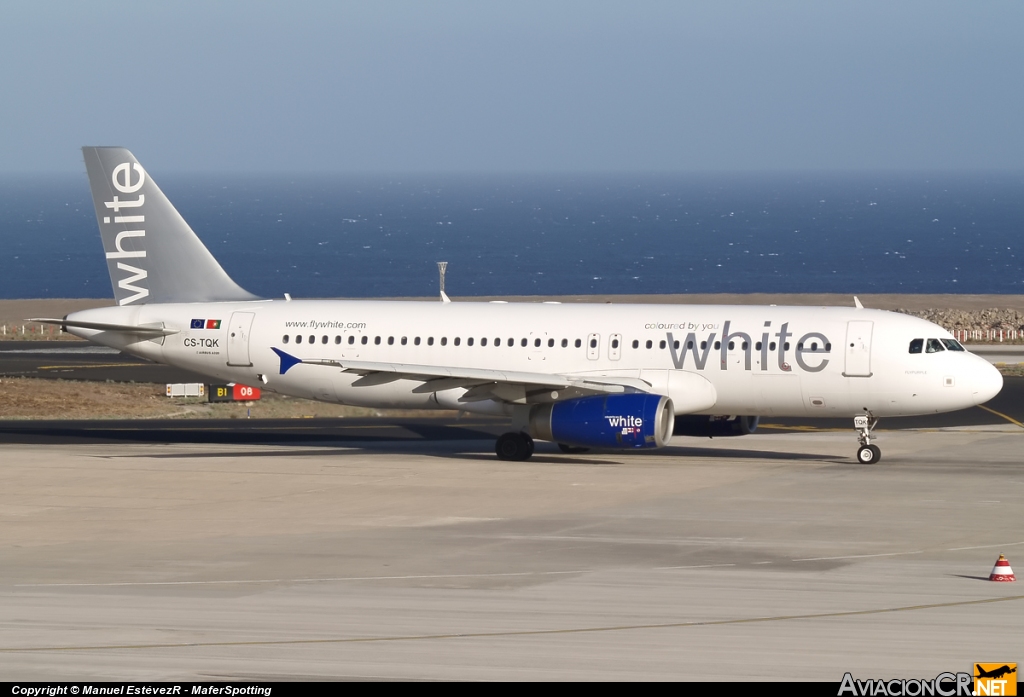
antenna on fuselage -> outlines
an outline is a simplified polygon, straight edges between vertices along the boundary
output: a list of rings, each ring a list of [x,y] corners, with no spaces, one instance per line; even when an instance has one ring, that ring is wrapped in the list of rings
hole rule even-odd
[[[440,299],[442,303],[449,303],[451,302],[445,291],[445,280],[446,270],[448,262],[446,261],[437,262],[439,272],[440,290]]]
[[[864,308],[861,302],[857,296],[854,296],[854,298],[855,308],[860,309],[864,309]]]

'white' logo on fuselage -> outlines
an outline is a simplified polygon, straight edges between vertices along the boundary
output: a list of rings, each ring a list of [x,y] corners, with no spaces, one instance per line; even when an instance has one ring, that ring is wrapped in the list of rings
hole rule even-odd
[[[112,200],[103,204],[115,213],[121,213],[121,209],[134,209],[131,215],[104,216],[103,224],[136,224],[145,222],[145,217],[141,210],[145,202],[145,194],[139,194],[137,199],[121,200],[116,194]],[[145,172],[138,163],[123,163],[114,168],[111,179],[114,187],[121,193],[130,194],[138,192],[145,182]],[[120,300],[118,305],[126,305],[149,296],[148,289],[135,284],[146,279],[148,275],[147,270],[118,261],[117,268],[122,271],[128,272],[128,276],[118,281],[118,287],[134,294]],[[145,229],[129,229],[117,233],[114,243],[115,251],[105,253],[108,259],[146,258],[146,251],[142,249],[123,249],[124,240],[135,238],[145,238]],[[138,174],[137,180],[132,182],[132,169]]]

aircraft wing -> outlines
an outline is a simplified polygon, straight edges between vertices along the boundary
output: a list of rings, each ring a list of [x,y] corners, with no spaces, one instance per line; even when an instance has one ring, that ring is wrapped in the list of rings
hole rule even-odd
[[[578,376],[520,371],[494,370],[452,366],[406,364],[353,360],[339,360],[299,359],[276,348],[272,348],[281,360],[280,374],[284,374],[295,365],[302,364],[332,367],[362,376],[353,383],[354,387],[381,385],[401,379],[422,382],[411,392],[423,394],[458,388],[469,388],[459,400],[464,402],[481,401],[491,399],[521,404],[534,401],[531,397],[539,393],[547,393],[546,401],[560,398],[565,399],[591,394],[637,392],[648,392],[652,385],[640,379],[621,377]],[[552,392],[558,393],[558,397],[549,397]]]

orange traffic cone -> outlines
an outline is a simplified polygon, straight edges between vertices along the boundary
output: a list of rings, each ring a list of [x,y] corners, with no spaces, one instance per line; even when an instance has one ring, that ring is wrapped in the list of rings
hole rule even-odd
[[[1004,555],[1000,554],[988,580],[999,582],[1010,582],[1017,581],[1011,567]]]

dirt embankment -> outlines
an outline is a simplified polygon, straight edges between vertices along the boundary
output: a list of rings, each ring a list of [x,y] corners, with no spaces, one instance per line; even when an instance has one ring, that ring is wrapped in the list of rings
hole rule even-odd
[[[898,307],[896,311],[923,318],[941,326],[951,331],[956,330],[970,331],[989,330],[1020,331],[1024,330],[1024,313],[1016,309],[992,307],[984,309],[973,310],[930,308],[919,310],[912,310]]]
[[[0,340],[80,340],[76,337],[60,333],[59,328],[53,325],[45,325],[25,321],[31,318],[50,318],[59,319],[72,312],[99,307],[109,306],[114,304],[112,299],[19,299],[15,300],[0,300]]]

